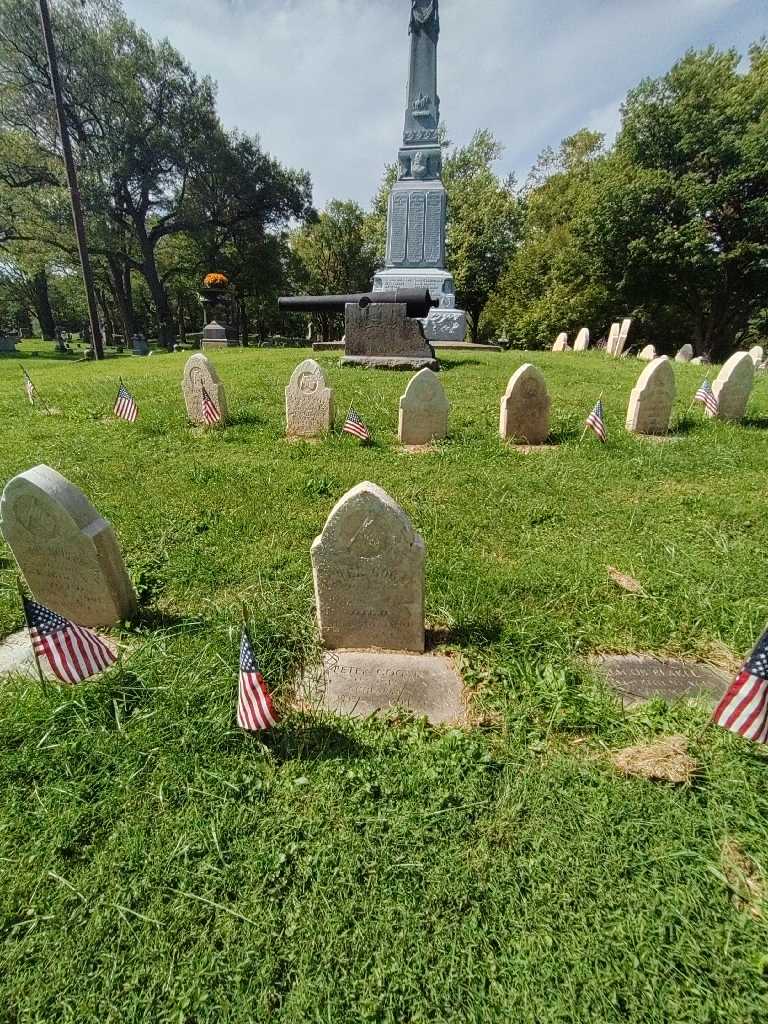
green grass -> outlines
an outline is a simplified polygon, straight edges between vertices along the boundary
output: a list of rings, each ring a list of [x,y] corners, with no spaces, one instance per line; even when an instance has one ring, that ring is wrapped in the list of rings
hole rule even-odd
[[[319,1022],[758,1022],[768,1014],[768,928],[738,907],[721,874],[720,845],[734,839],[768,877],[768,763],[763,750],[705,726],[704,709],[655,702],[627,716],[581,661],[591,651],[652,651],[736,660],[748,650],[766,621],[768,380],[759,378],[745,425],[714,424],[686,411],[703,369],[678,366],[677,435],[662,446],[630,437],[622,430],[628,396],[642,366],[601,356],[458,353],[445,359],[444,386],[453,405],[450,440],[429,455],[407,456],[396,449],[397,403],[408,377],[339,369],[337,356],[322,357],[342,417],[352,400],[376,439],[368,449],[340,435],[313,446],[283,440],[283,388],[304,351],[257,350],[216,354],[235,422],[225,431],[204,433],[187,425],[180,394],[184,354],[77,364],[22,356],[42,396],[63,414],[48,417],[26,406],[16,359],[0,361],[1,478],[46,461],[82,488],[115,528],[143,602],[142,616],[121,633],[132,650],[125,669],[70,691],[13,679],[0,685],[0,1021]],[[336,499],[365,478],[383,486],[406,510],[427,543],[427,617],[445,647],[459,654],[484,727],[440,732],[407,720],[361,723],[293,713],[263,742],[233,728],[240,601],[250,607],[256,649],[269,681],[286,694],[296,670],[316,656],[309,548]],[[554,450],[523,456],[497,441],[499,398],[510,375],[527,358],[544,369],[553,399]],[[692,787],[675,788],[619,778],[605,761],[605,749],[680,731],[689,735],[702,772]],[[0,633],[21,626],[10,561],[0,575]],[[141,418],[133,428],[108,417],[121,374],[140,404]],[[603,390],[610,444],[579,438],[584,418]],[[609,564],[641,579],[649,598],[627,596],[606,579]]]

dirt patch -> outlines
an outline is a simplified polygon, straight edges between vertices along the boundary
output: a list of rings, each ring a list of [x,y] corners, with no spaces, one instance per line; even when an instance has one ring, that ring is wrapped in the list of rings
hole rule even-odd
[[[665,738],[653,744],[626,748],[615,752],[611,756],[612,763],[623,775],[655,781],[663,781],[675,784],[685,784],[690,783],[698,770],[697,762],[688,755],[688,740],[686,736],[677,735]]]

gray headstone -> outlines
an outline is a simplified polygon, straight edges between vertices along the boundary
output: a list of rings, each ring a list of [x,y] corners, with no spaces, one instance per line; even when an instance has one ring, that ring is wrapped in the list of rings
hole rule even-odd
[[[225,389],[214,366],[206,356],[201,353],[196,353],[186,362],[182,383],[182,389],[189,420],[193,423],[203,426],[207,425],[203,410],[203,387],[221,414],[221,425],[227,424],[228,412]]]
[[[323,644],[326,648],[377,649],[417,652],[424,651],[424,583],[425,545],[406,515],[385,491],[366,481],[352,489],[333,507],[321,535],[315,541],[311,550],[318,621]]]
[[[46,465],[39,465],[11,479],[6,486],[0,501],[0,528],[36,601],[82,626],[110,626],[133,615],[136,609],[136,599],[111,525],[101,517],[82,492],[57,472]]]
[[[544,376],[538,368],[531,364],[523,364],[511,378],[501,402],[500,417],[500,435],[503,440],[515,439],[520,442],[532,445],[541,445],[547,440],[550,430],[550,401]]]
[[[607,678],[611,685],[621,696],[625,705],[630,706],[658,697],[673,701],[703,696],[713,703],[719,701],[726,691],[730,680],[728,675],[715,667],[703,663],[664,659],[640,655],[611,655],[598,657],[595,662],[598,668]]]
[[[332,389],[327,387],[323,371],[317,362],[312,359],[307,359],[297,366],[285,391],[286,411],[286,432],[288,436],[313,438],[322,436],[331,430],[333,425],[334,402]]]
[[[373,303],[363,308],[354,302],[346,305],[346,329],[345,356],[341,364],[396,369],[421,369],[425,367],[435,370],[440,369],[434,351],[425,339],[422,327],[418,320],[407,317],[405,305],[396,303]]]
[[[644,369],[630,397],[626,426],[627,430],[632,433],[652,435],[662,435],[668,433],[671,414],[676,394],[676,385],[674,371],[671,362],[667,356],[662,356],[651,363]]]
[[[656,347],[651,344],[645,346],[638,355],[638,360],[645,361],[651,362],[657,358]]]
[[[738,421],[743,419],[754,384],[755,368],[752,358],[748,352],[738,352],[729,359],[712,385],[713,392],[718,400],[719,407],[718,418],[729,421]]]
[[[16,344],[20,339],[16,337],[0,334],[0,352],[5,353],[12,353],[16,352]]]
[[[694,347],[690,344],[686,344],[678,351],[675,357],[675,361],[679,363],[690,363],[694,357]]]
[[[148,356],[150,352],[147,342],[143,335],[139,334],[135,334],[132,338],[132,343],[133,349],[132,354],[135,356]]]
[[[756,345],[749,350],[749,354],[751,357],[756,368],[761,366],[765,359],[765,353],[763,347],[759,345]]]
[[[402,445],[424,445],[447,437],[450,406],[438,376],[431,369],[423,369],[412,378],[400,400],[399,411],[399,440]]]

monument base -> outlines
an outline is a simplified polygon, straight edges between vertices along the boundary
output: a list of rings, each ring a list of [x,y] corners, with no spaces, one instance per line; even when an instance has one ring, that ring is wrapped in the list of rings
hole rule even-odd
[[[465,341],[467,330],[467,319],[465,311],[455,309],[455,295],[452,275],[445,270],[431,269],[404,269],[390,268],[375,274],[373,291],[395,291],[401,288],[428,289],[432,298],[440,303],[439,307],[431,310],[428,317],[421,320],[426,340],[433,342],[449,341],[460,342]]]
[[[386,652],[340,650],[324,653],[321,666],[305,675],[302,681],[305,694],[314,707],[318,705],[333,713],[363,718],[397,708],[404,708],[419,717],[426,717],[432,725],[459,724],[465,719],[462,680],[450,659],[444,656],[420,655]]]
[[[201,343],[201,351],[212,350],[227,349],[230,345],[225,341],[219,341],[203,340]]]
[[[438,359],[399,357],[345,356],[339,364],[343,367],[355,367],[369,369],[396,370],[419,370],[427,368],[437,372],[441,369]]]

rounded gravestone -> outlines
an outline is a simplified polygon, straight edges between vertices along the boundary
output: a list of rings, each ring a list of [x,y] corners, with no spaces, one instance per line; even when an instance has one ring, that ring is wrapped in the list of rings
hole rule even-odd
[[[649,362],[655,360],[657,356],[656,350],[654,345],[650,344],[645,346],[638,355],[638,359],[640,360]]]
[[[675,361],[679,363],[687,363],[691,362],[695,355],[693,347],[691,344],[686,344],[678,351],[675,357]]]
[[[323,644],[328,649],[379,649],[422,653],[424,649],[424,585],[425,545],[407,516],[388,494],[375,484],[363,482],[345,494],[330,513],[321,535],[314,541],[311,551],[318,622]]]
[[[590,332],[588,328],[584,327],[579,332],[574,344],[574,352],[580,352],[588,350],[590,345]]]
[[[447,436],[450,405],[438,376],[429,367],[421,370],[411,379],[399,404],[399,440],[402,445],[426,445]]]
[[[568,336],[566,332],[562,332],[557,338],[552,349],[553,352],[561,352],[570,351],[570,347],[568,343]]]
[[[532,364],[523,364],[511,378],[501,402],[500,417],[500,437],[505,440],[513,439],[531,445],[544,444],[550,433],[550,402],[545,379],[541,371]]]
[[[47,465],[39,465],[11,479],[4,489],[0,503],[0,528],[36,601],[81,626],[109,626],[131,617],[136,609],[136,596],[130,581],[111,525],[101,517],[81,490]]]
[[[751,357],[756,368],[760,367],[764,361],[765,355],[763,347],[758,344],[750,349],[749,354]]]
[[[663,435],[668,433],[670,420],[676,393],[676,385],[674,371],[671,362],[667,356],[662,356],[651,363],[645,368],[631,394],[626,424],[626,429],[632,433],[651,435]]]
[[[739,421],[744,417],[748,401],[754,385],[755,368],[751,355],[746,352],[737,352],[725,364],[711,387],[718,401],[718,419],[730,421]]]
[[[188,416],[191,422],[203,426],[209,425],[205,415],[203,406],[204,398],[203,391],[205,391],[220,413],[220,425],[226,424],[228,413],[225,390],[216,370],[210,360],[201,353],[195,353],[186,363],[183,376],[182,387]]]
[[[306,359],[295,368],[285,392],[286,408],[286,432],[289,437],[301,437],[314,438],[325,434],[333,427],[333,390],[327,387],[322,368],[314,359]]]

